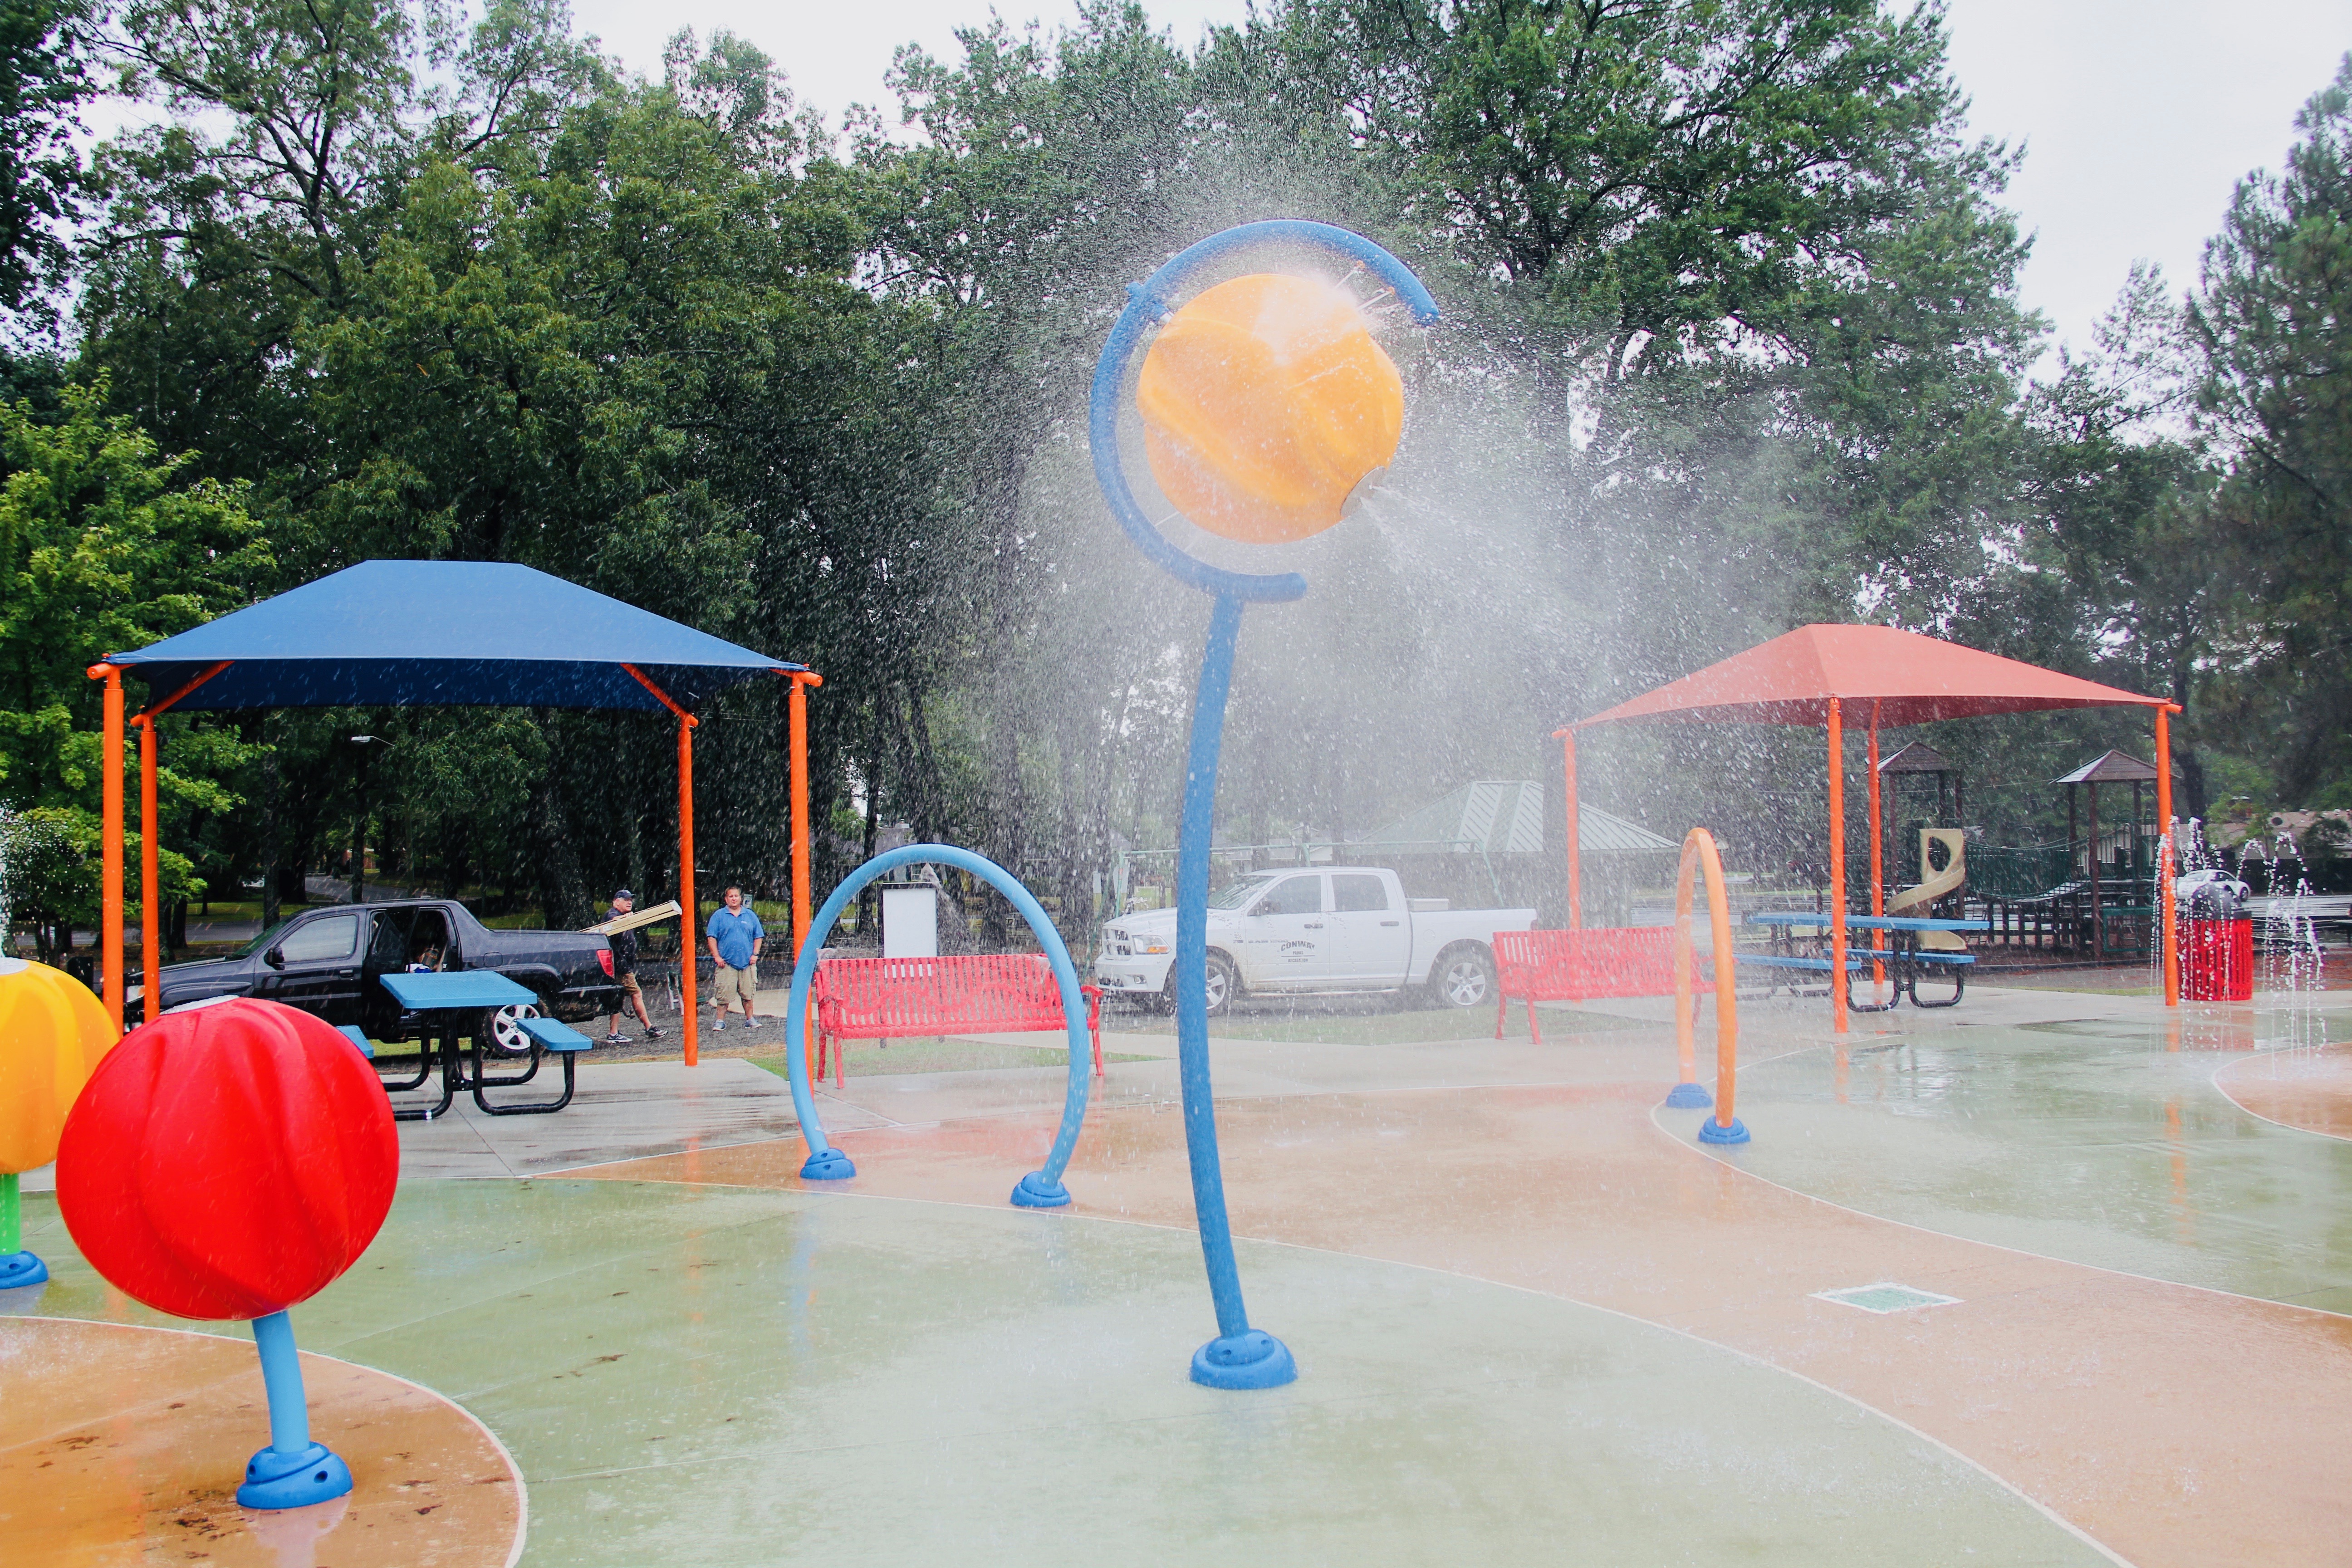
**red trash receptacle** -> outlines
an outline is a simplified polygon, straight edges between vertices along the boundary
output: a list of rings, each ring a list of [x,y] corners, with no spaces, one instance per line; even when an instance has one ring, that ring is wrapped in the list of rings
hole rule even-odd
[[[2249,916],[2231,919],[2192,919],[2181,922],[2183,995],[2189,1000],[2251,1001],[2253,984],[2252,921]]]

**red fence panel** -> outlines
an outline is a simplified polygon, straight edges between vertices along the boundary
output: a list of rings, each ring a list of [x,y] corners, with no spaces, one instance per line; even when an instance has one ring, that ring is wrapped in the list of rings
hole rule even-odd
[[[966,1032],[1060,1031],[1067,1027],[1051,963],[1042,953],[904,958],[829,959],[820,961],[812,990],[820,1030],[816,1077],[822,1078],[827,1052],[832,1055],[837,1089],[843,1082],[843,1055],[838,1043],[852,1038],[889,1038]],[[1087,1001],[1095,1073],[1101,1075],[1099,1032],[1100,989],[1089,984],[1080,986]]]
[[[1533,1003],[1672,994],[1675,989],[1674,963],[1675,931],[1671,926],[1496,932],[1494,944],[1498,983],[1497,1039],[1502,1038],[1509,1004],[1516,999],[1528,1003],[1531,1037],[1541,1043]],[[1712,971],[1705,954],[1695,955],[1694,985],[1712,984]]]

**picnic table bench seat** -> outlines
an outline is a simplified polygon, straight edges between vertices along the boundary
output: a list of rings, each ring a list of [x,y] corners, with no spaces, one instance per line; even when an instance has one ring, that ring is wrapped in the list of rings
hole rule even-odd
[[[484,1098],[483,1088],[517,1085],[530,1081],[537,1073],[539,1063],[535,1059],[530,1070],[511,1079],[497,1079],[477,1072],[472,1090],[477,1105],[488,1115],[549,1114],[567,1107],[575,1090],[575,1061],[579,1053],[594,1048],[594,1039],[552,1018],[534,1016],[517,1018],[516,1026],[541,1050],[561,1059],[564,1084],[562,1095],[553,1100],[519,1104],[493,1105]]]
[[[822,959],[811,992],[817,1014],[818,1052],[814,1076],[822,1079],[829,1057],[836,1088],[844,1087],[845,1041],[969,1033],[1063,1031],[1068,1027],[1052,963],[1043,953]],[[1103,1077],[1100,1035],[1101,988],[1088,982],[1078,987],[1086,1001],[1094,1075]]]

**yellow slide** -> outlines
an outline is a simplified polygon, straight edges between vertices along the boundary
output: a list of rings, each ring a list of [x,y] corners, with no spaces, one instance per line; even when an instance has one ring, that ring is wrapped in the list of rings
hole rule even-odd
[[[1958,828],[1932,828],[1920,830],[1921,865],[1928,874],[1921,884],[1895,894],[1886,906],[1888,916],[1928,917],[1934,902],[1960,889],[1966,883],[1965,832]],[[1967,948],[1957,933],[1946,931],[1921,931],[1918,945],[1925,950],[1962,952]],[[1947,852],[1947,863],[1941,871],[1935,870],[1934,847],[1940,844]]]

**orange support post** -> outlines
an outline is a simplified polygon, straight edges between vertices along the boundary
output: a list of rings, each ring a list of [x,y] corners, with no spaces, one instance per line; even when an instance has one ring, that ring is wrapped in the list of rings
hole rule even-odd
[[[124,824],[122,789],[124,702],[119,668],[101,663],[87,669],[88,678],[104,680],[101,798],[101,889],[100,929],[103,1002],[118,1030],[121,1029],[124,1011],[122,906]]]
[[[698,1066],[698,1046],[696,972],[699,942],[699,923],[694,880],[692,760],[692,732],[698,721],[632,663],[621,666],[677,718],[678,837],[681,973],[680,976],[682,1058],[688,1067]]]
[[[156,717],[229,667],[230,660],[215,663],[159,702],[152,703],[131,721],[141,727],[142,853],[142,1021],[154,1017],[161,993],[160,886],[159,864],[160,829],[158,797],[159,743],[154,725]]]
[[[697,977],[699,946],[699,920],[694,877],[692,735],[697,721],[678,710],[678,844],[681,963],[680,988],[682,1006],[681,1038],[684,1065],[698,1066]]]
[[[2168,1007],[2179,1005],[2180,990],[2176,889],[2177,855],[2173,846],[2173,821],[2169,747],[2169,716],[2178,707],[2168,704],[2157,708],[2154,723],[2157,777],[2157,812],[2163,832],[2158,867],[2165,1004]]]
[[[1832,695],[1828,700],[1827,721],[1828,788],[1832,961],[1830,982],[1834,1033],[1847,1033],[1846,964],[1848,943],[1846,928],[1845,848],[1843,840],[1844,784],[1843,773],[1843,723],[1840,700]]]
[[[1580,872],[1580,832],[1575,736],[1573,727],[1554,732],[1564,743],[1566,862],[1568,880],[1569,924],[1570,930],[1581,930]]]
[[[161,966],[158,788],[158,744],[153,716],[143,712],[135,721],[141,730],[141,770],[142,982],[142,1021],[156,1016],[161,994],[160,973]]]
[[[791,804],[791,862],[793,883],[793,952],[795,963],[807,938],[812,921],[811,826],[810,823],[806,695],[810,689],[823,686],[823,678],[812,670],[789,671],[788,726]],[[804,1056],[817,1037],[813,994],[803,1035]]]
[[[1871,910],[1874,918],[1885,915],[1884,889],[1882,808],[1879,744],[1880,701],[1874,699],[1867,744],[1868,786],[1867,792],[1870,841]],[[1883,961],[1873,960],[1874,987],[1882,986],[1886,979]],[[1874,939],[1874,947],[1883,946],[1883,942]]]

